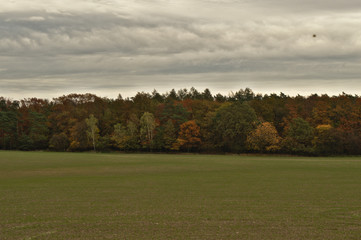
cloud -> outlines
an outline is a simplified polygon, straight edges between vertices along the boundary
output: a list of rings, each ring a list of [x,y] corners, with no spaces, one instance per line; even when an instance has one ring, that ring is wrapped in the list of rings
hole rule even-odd
[[[309,88],[310,82],[316,82],[311,86],[322,86],[328,79],[340,88],[342,81],[357,86],[357,78],[360,74],[359,65],[361,58],[361,33],[358,29],[361,23],[361,14],[357,13],[356,2],[350,1],[344,4],[340,2],[321,1],[311,7],[310,1],[292,1],[294,5],[282,0],[264,1],[244,1],[220,0],[184,1],[180,2],[160,0],[155,1],[151,4],[147,1],[130,1],[125,6],[124,1],[88,1],[82,0],[72,4],[68,1],[35,1],[31,7],[27,1],[19,1],[14,4],[6,3],[0,12],[0,69],[1,67],[0,88],[4,93],[12,95],[21,89],[31,95],[54,91],[88,91],[109,93],[118,88],[125,92],[133,92],[136,88],[140,91],[151,88],[193,86],[207,87],[207,83],[220,91],[224,85],[230,89],[253,86],[266,91],[262,86],[269,86],[270,90],[273,83],[278,82],[279,87],[287,86],[291,91],[293,86],[302,91]],[[353,87],[354,93],[360,93],[361,88]],[[292,14],[295,9],[299,9],[296,14]],[[271,14],[263,15],[267,11]]]
[[[31,21],[43,21],[46,19],[44,17],[38,16],[33,16],[28,19]]]
[[[359,1],[355,0],[344,1],[338,0],[321,0],[317,1],[309,0],[254,0],[254,4],[261,8],[276,8],[281,10],[279,11],[292,11],[293,14],[298,13],[303,13],[301,14],[310,13],[318,13],[329,12],[327,13],[334,12],[339,12],[350,11],[355,12],[361,8]]]

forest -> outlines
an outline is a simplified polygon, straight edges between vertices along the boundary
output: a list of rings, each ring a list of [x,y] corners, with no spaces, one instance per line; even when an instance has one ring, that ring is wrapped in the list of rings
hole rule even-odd
[[[138,92],[133,98],[124,98],[120,95],[115,99],[100,97],[93,94],[71,94],[58,97],[51,100],[35,98],[16,100],[0,97],[0,149],[9,150],[92,151],[159,152],[243,153],[270,153],[319,156],[328,155],[361,155],[361,96],[344,94],[337,96],[319,95],[315,94],[308,96],[290,96],[283,94],[255,94],[249,87],[226,95],[219,94],[213,95],[208,88],[201,92],[194,88],[188,89],[173,90],[160,95],[155,89],[152,93]]]

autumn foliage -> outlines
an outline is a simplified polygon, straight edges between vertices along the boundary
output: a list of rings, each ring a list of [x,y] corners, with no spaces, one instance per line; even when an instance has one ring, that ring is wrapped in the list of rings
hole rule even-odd
[[[200,135],[200,128],[193,119],[180,125],[179,135],[177,140],[173,148],[174,150],[178,150],[181,148],[186,149],[189,151],[191,149],[199,146],[201,142]]]
[[[273,125],[268,122],[264,122],[259,124],[255,130],[251,132],[247,138],[247,142],[249,146],[249,149],[252,150],[263,152],[275,152],[279,150],[280,148],[280,143],[281,139],[277,131]]]
[[[318,95],[290,97],[282,93],[267,95],[255,94],[248,88],[225,96],[221,94],[212,95],[208,88],[202,92],[193,89],[172,90],[164,95],[154,91],[150,93],[138,92],[135,97],[123,99],[120,94],[116,99],[103,98],[92,94],[72,94],[55,98],[51,100],[34,98],[15,100],[0,97],[0,149],[37,150],[72,151],[162,151],[167,152],[172,151],[254,153],[280,153],[310,155],[330,155],[361,154],[361,97],[344,94],[338,96]]]

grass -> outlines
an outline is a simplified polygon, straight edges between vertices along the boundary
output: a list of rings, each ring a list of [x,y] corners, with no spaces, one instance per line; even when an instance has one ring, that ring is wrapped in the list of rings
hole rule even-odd
[[[0,239],[175,239],[358,239],[361,235],[361,157],[324,158],[248,156],[126,154],[59,153],[37,152],[0,152]]]

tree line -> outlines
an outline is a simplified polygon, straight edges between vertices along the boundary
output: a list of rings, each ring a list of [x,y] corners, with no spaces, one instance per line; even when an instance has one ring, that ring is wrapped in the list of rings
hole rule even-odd
[[[361,155],[361,98],[356,95],[342,94],[338,96],[316,95],[291,97],[282,93],[266,95],[256,94],[249,88],[239,90],[226,96],[221,94],[212,95],[207,88],[202,93],[192,88],[176,90],[161,94],[155,90],[151,93],[139,92],[133,97],[123,99],[121,95],[114,99],[100,97],[93,94],[69,94],[51,100],[35,98],[29,98],[17,101],[0,97],[0,149],[9,150],[102,151],[193,152],[224,153],[280,153],[304,155]]]

